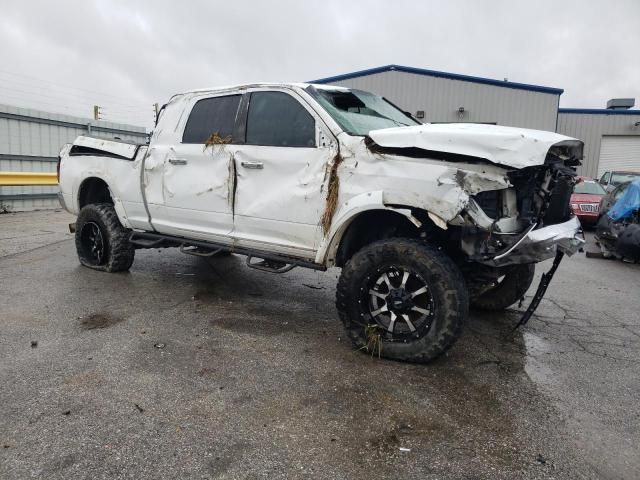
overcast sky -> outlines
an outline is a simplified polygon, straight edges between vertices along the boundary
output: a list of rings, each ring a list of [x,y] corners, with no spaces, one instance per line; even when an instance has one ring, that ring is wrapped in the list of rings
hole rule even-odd
[[[201,87],[258,81],[304,81],[392,63],[422,68],[564,88],[560,106],[602,108],[611,97],[635,97],[640,103],[640,0],[618,1],[506,1],[389,1],[221,1],[157,0],[146,2],[117,0],[47,1],[3,0],[0,12],[0,102],[90,117],[94,103],[102,106],[105,119],[151,126],[153,102],[165,102],[173,93]]]

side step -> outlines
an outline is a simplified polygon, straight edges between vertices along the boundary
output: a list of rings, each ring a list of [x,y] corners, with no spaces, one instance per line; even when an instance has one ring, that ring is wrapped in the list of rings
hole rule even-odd
[[[130,236],[130,242],[142,248],[167,247],[179,247],[182,253],[203,257],[210,257],[222,251],[226,251],[247,256],[247,266],[259,270],[272,273],[285,273],[296,267],[310,268],[316,270],[325,271],[327,267],[313,262],[257,250],[197,240],[188,239],[174,236],[148,232],[134,232]],[[253,259],[261,260],[253,263]]]
[[[152,248],[161,246],[165,241],[164,239],[157,239],[139,238],[135,236],[136,232],[133,232],[130,236],[129,241],[134,245],[141,248]]]
[[[209,250],[201,248],[203,247],[193,246],[189,246],[185,244],[181,244],[179,248],[180,252],[186,254],[202,257],[210,257],[216,255],[224,250],[220,248]]]
[[[298,266],[294,264],[271,260],[263,259],[258,262],[252,263],[251,260],[255,257],[252,255],[248,255],[246,258],[246,265],[251,268],[267,272],[274,273],[285,273]]]

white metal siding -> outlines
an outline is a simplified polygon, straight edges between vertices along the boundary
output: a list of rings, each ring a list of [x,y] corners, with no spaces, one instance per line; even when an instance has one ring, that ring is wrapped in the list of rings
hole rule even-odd
[[[640,115],[625,115],[604,113],[568,113],[560,112],[558,116],[558,128],[556,132],[582,140],[585,144],[583,165],[578,170],[579,174],[595,178],[599,176],[599,167],[598,169],[602,138],[606,135],[625,136],[629,135],[634,136],[640,135],[640,128],[633,125],[640,120]]]
[[[606,171],[617,170],[635,170],[640,171],[640,135],[636,136],[604,136],[601,143],[600,158],[598,169],[598,178]]]
[[[61,147],[66,143],[71,143],[77,136],[89,134],[93,136],[112,139],[117,137],[124,141],[144,143],[147,137],[143,127],[94,120],[3,105],[0,105],[0,171],[56,172],[56,158]],[[0,187],[0,203],[15,211],[37,208],[50,208],[59,206],[57,199],[51,198],[59,189],[54,186],[17,186],[15,187]],[[9,195],[48,194],[48,198],[38,198],[8,199]]]
[[[555,131],[559,96],[555,94],[481,84],[467,81],[435,77],[398,71],[388,71],[355,78],[337,81],[332,84],[374,92],[385,97],[401,108],[414,114],[419,110],[423,110],[425,114],[424,122],[477,122]],[[465,112],[461,119],[458,113],[458,107],[464,107]]]

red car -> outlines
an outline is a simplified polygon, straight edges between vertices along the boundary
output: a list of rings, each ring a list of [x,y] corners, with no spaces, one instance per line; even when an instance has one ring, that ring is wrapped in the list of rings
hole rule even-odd
[[[599,208],[600,202],[606,192],[602,186],[596,181],[592,179],[584,177],[579,177],[578,183],[575,185],[573,193],[570,199],[570,204],[572,211],[578,218],[583,226],[592,226],[596,224],[599,216]]]

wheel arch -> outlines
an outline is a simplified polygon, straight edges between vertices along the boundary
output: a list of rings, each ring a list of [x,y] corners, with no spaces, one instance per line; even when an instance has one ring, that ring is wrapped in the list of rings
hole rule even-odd
[[[325,239],[319,250],[319,259],[328,266],[335,266],[342,267],[351,256],[363,247],[375,241],[394,236],[399,236],[411,238],[420,238],[430,232],[443,231],[433,221],[428,211],[413,207],[402,205],[385,205],[382,201],[382,192],[374,192],[356,196],[350,203],[354,204],[351,209],[338,213],[333,223],[330,233]]]
[[[79,185],[77,197],[78,211],[88,204],[105,203],[114,204],[112,193],[106,181],[98,176],[92,176],[84,179]]]
[[[107,180],[100,176],[96,175],[92,175],[82,180],[77,190],[76,203],[79,213],[84,206],[91,204],[105,203],[113,205],[119,219],[123,226],[127,228],[131,228],[126,215],[122,202],[116,192],[112,189]]]

